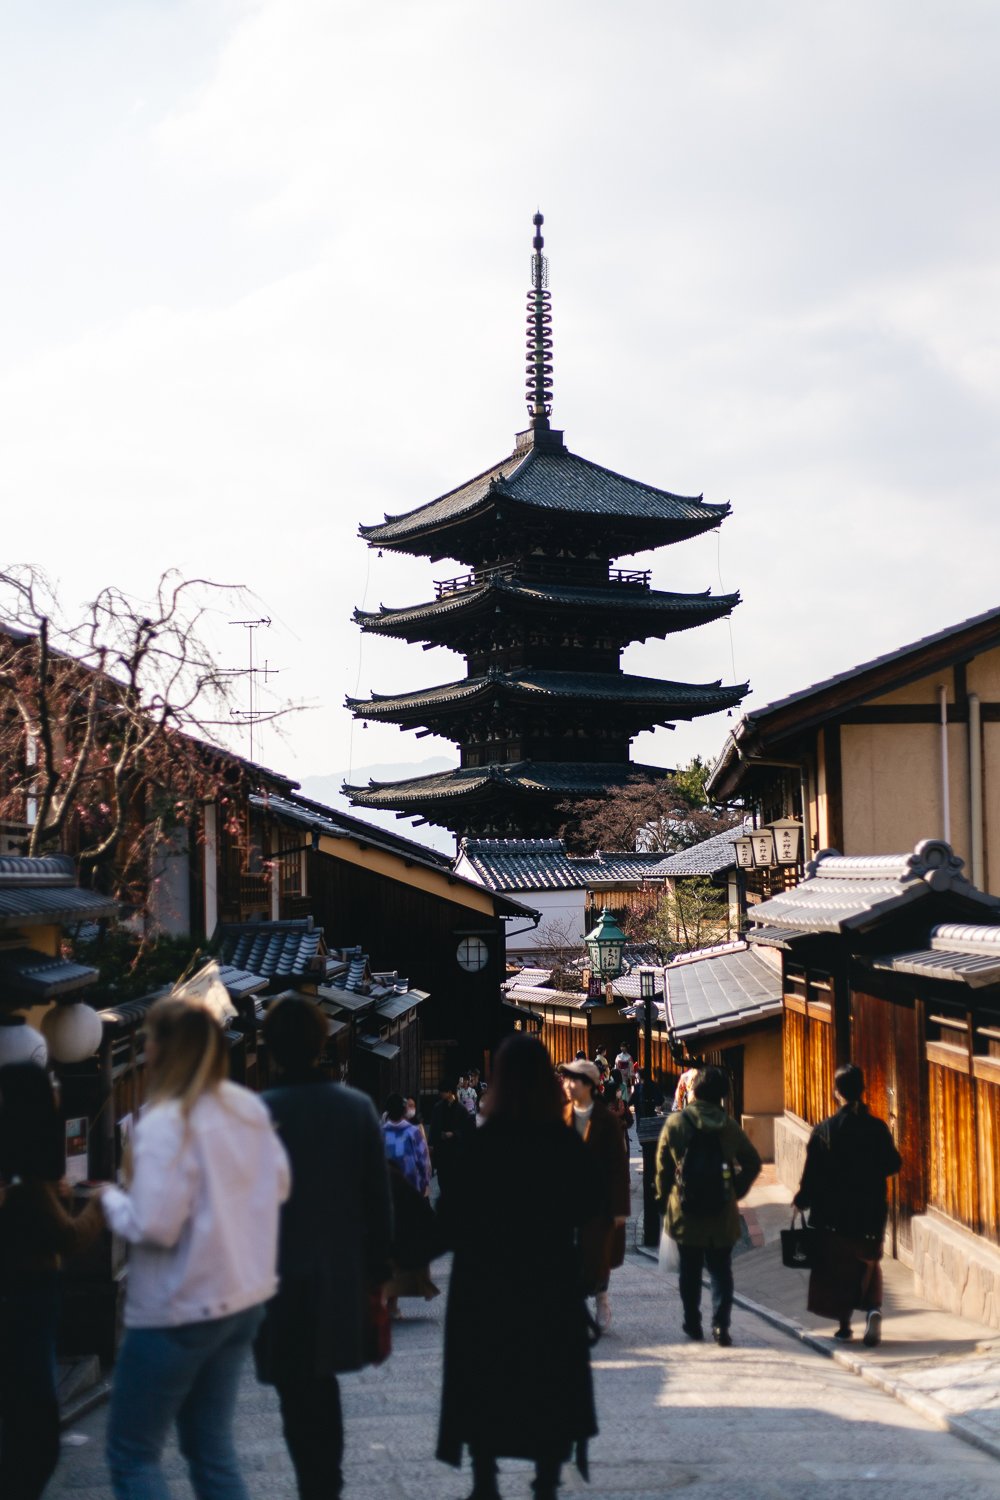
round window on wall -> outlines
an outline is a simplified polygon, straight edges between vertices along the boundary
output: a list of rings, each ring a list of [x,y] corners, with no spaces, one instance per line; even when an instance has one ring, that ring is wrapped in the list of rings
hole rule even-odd
[[[485,968],[489,961],[489,950],[486,944],[481,938],[476,937],[462,938],[457,947],[457,960],[460,967],[467,972],[478,972]]]

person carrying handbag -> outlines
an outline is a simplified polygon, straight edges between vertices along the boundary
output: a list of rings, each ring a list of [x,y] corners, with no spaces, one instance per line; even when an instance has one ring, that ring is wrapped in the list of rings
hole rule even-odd
[[[814,1127],[807,1148],[806,1163],[794,1204],[798,1210],[809,1210],[809,1225],[816,1233],[808,1295],[808,1311],[838,1320],[832,1337],[844,1343],[852,1338],[851,1313],[857,1308],[867,1315],[863,1341],[869,1348],[880,1344],[883,1288],[881,1266],[887,1215],[887,1179],[901,1169],[902,1161],[886,1124],[870,1114],[863,1102],[864,1078],[861,1068],[849,1063],[836,1070],[834,1084],[840,1110]]]

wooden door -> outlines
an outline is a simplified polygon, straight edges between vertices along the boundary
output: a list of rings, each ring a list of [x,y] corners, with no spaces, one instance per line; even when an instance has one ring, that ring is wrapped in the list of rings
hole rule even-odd
[[[908,1258],[912,1247],[911,1219],[926,1209],[926,1164],[920,1014],[918,1005],[897,1003],[854,990],[851,997],[851,1024],[852,1060],[865,1072],[866,1101],[872,1114],[886,1120],[904,1163],[898,1175],[889,1182],[891,1245],[893,1255]]]

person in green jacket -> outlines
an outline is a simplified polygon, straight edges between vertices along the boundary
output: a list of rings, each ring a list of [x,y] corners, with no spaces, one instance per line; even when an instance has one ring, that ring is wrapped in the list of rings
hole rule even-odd
[[[701,1300],[703,1270],[707,1264],[712,1290],[712,1328],[715,1341],[724,1347],[731,1347],[730,1321],[733,1297],[732,1249],[741,1235],[737,1202],[745,1196],[761,1169],[761,1158],[749,1138],[723,1107],[728,1090],[728,1078],[720,1068],[710,1067],[700,1071],[693,1085],[693,1100],[682,1109],[669,1114],[658,1143],[656,1187],[658,1201],[665,1214],[665,1231],[678,1244],[684,1332],[693,1340],[703,1340]]]

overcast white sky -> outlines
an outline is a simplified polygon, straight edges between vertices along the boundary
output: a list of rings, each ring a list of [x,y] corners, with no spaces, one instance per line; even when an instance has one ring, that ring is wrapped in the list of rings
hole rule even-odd
[[[276,623],[259,649],[282,670],[280,693],[313,704],[278,737],[266,730],[259,757],[297,777],[451,752],[449,744],[384,727],[352,730],[343,695],[429,685],[464,674],[454,654],[362,639],[350,620],[354,604],[415,603],[458,567],[367,554],[356,526],[423,503],[506,455],[523,425],[523,335],[532,212],[543,209],[555,313],[555,420],[574,451],[647,482],[734,505],[721,534],[663,550],[652,559],[657,587],[741,589],[746,603],[725,623],[627,651],[627,669],[695,681],[751,679],[750,707],[999,603],[1000,200],[998,196],[1000,9],[993,0],[851,0],[803,5],[786,0],[509,0],[491,4],[454,0],[7,0],[0,10],[0,181],[6,229],[0,241],[0,496],[5,560],[42,562],[71,602],[111,581],[142,594],[165,566],[248,584]],[[667,765],[719,750],[725,717],[638,738],[634,758]],[[219,623],[220,653],[244,660],[244,634]]]

